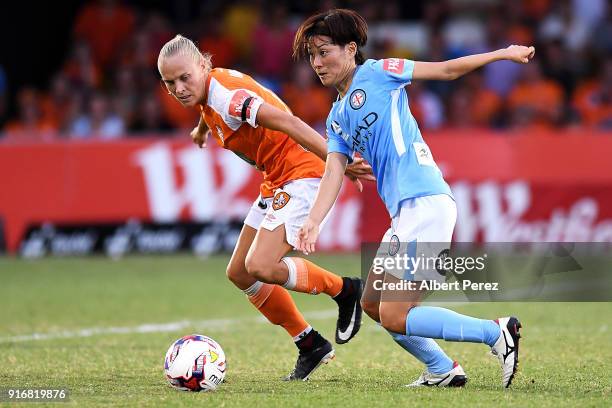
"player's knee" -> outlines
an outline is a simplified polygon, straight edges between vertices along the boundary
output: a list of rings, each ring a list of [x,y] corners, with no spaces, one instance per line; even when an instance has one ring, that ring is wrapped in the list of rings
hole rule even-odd
[[[400,303],[386,302],[380,304],[379,311],[380,323],[387,330],[398,333],[405,333],[406,319],[408,310],[400,306]]]
[[[261,281],[267,282],[269,277],[268,276],[268,272],[270,269],[267,261],[259,257],[253,256],[248,256],[245,263],[246,268],[248,275],[252,277]]]
[[[379,309],[379,303],[377,302],[368,301],[362,298],[360,303],[361,303],[362,310],[371,318],[377,322],[380,322]]]
[[[246,272],[244,267],[241,267],[231,264],[226,268],[226,274],[228,278],[232,283],[240,288],[244,286],[248,282],[245,282],[245,278],[249,278],[249,276]]]
[[[405,330],[404,325],[405,322],[400,321],[397,317],[390,313],[380,310],[379,313],[379,320],[382,327],[389,331],[401,333]]]

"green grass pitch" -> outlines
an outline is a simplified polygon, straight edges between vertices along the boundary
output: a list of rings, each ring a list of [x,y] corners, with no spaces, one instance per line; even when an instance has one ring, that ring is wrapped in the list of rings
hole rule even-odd
[[[177,406],[345,406],[439,406],[443,407],[610,406],[612,387],[612,303],[495,303],[463,304],[452,307],[459,312],[485,318],[516,314],[523,323],[519,372],[510,390],[502,390],[500,367],[485,345],[441,342],[448,354],[462,364],[470,379],[465,389],[408,389],[403,385],[416,379],[423,368],[415,359],[398,347],[386,333],[365,315],[361,333],[347,345],[335,345],[337,357],[331,364],[322,367],[305,383],[285,383],[279,379],[291,370],[298,352],[283,330],[263,321],[248,301],[225,277],[226,257],[214,257],[204,260],[189,256],[133,257],[115,261],[104,258],[45,259],[34,261],[0,258],[0,387],[67,387],[70,391],[70,405]],[[168,347],[177,337],[197,332],[211,336],[223,346],[228,359],[226,382],[215,393],[188,393],[175,391],[167,385],[163,375],[163,357]],[[311,324],[325,336],[332,340],[335,324],[335,303],[324,295],[293,294],[297,303]],[[358,275],[360,268],[358,255],[327,255],[314,258],[319,264],[344,275]]]

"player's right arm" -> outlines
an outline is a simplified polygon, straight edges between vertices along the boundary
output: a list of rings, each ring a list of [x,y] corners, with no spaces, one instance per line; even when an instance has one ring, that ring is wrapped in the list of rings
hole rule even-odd
[[[209,129],[206,123],[200,114],[199,122],[197,126],[189,133],[194,143],[198,145],[201,148],[206,146],[209,133]]]
[[[327,158],[325,172],[320,183],[315,201],[306,220],[298,233],[296,248],[307,254],[315,252],[315,245],[318,237],[320,225],[332,208],[338,196],[342,185],[343,177],[348,160],[348,158],[345,154],[337,152],[330,152]]]

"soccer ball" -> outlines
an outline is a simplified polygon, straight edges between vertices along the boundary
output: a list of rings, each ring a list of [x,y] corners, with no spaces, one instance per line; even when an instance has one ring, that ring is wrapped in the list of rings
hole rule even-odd
[[[225,377],[226,369],[226,360],[224,352],[219,344],[209,337],[195,334],[180,338],[171,345],[166,353],[164,367],[166,376],[171,386],[177,389],[187,391],[213,391],[219,386]]]

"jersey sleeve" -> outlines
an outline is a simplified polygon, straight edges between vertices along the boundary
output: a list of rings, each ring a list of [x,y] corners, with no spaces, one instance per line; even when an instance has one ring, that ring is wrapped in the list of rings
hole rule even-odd
[[[263,101],[261,97],[251,90],[241,88],[230,90],[216,80],[212,79],[207,104],[221,117],[226,125],[233,131],[237,130],[243,123],[248,123],[251,127],[257,128],[256,118],[257,112]]]
[[[381,75],[387,81],[399,88],[411,83],[414,67],[414,61],[406,59],[394,58],[375,60],[372,65],[373,70]]]
[[[354,150],[350,148],[343,137],[342,138],[343,131],[340,126],[337,122],[332,120],[333,121],[329,121],[326,130],[327,138],[327,153],[339,153],[343,154],[348,157],[348,162],[352,163],[354,154]]]
[[[228,115],[241,123],[247,123],[254,128],[258,127],[256,120],[258,110],[263,103],[263,99],[252,91],[244,89],[236,89],[231,92],[227,109]]]

